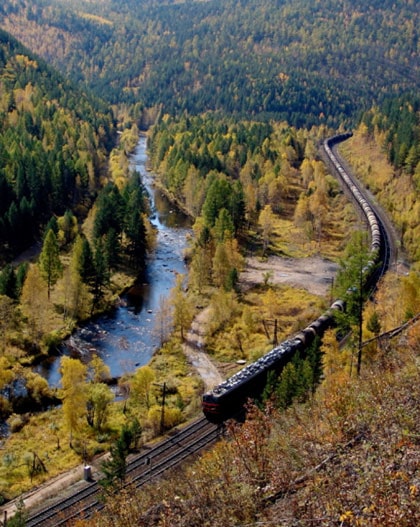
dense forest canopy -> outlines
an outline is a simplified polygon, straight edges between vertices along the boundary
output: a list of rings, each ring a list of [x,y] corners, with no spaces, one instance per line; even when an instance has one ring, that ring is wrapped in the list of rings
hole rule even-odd
[[[359,112],[390,96],[412,91],[419,87],[419,70],[418,37],[419,17],[417,1],[403,1],[291,0],[226,0],[170,2],[127,0],[123,2],[75,0],[70,3],[62,0],[5,0],[0,7],[2,26],[74,79],[85,82],[110,103],[140,103],[147,107],[160,106],[168,113],[188,112],[194,114],[213,109],[248,117],[284,119],[296,127],[323,123],[337,127],[339,123],[354,123]]]
[[[102,175],[107,152],[112,145],[113,119],[111,112],[104,104],[87,96],[50,68],[41,60],[36,58],[9,35],[0,31],[0,189],[1,193],[0,214],[0,246],[3,258],[11,257],[37,239],[52,215],[63,215],[67,209],[76,210],[84,200],[95,193]]]
[[[332,129],[359,124],[347,146],[353,166],[380,203],[389,209],[400,238],[400,246],[413,264],[411,274],[390,273],[360,318],[360,332],[370,337],[395,327],[419,312],[420,156],[418,1],[414,0],[3,0],[0,11],[0,256],[0,342],[0,418],[7,419],[12,435],[4,443],[0,471],[0,501],[45,478],[43,461],[52,475],[80,459],[86,462],[110,446],[121,428],[121,436],[136,425],[137,439],[172,426],[196,414],[201,385],[190,372],[181,344],[198,309],[210,308],[204,349],[220,362],[234,365],[237,355],[249,362],[314,318],[325,299],[277,287],[269,271],[248,291],[240,289],[239,275],[245,266],[244,247],[262,260],[279,255],[294,258],[315,254],[333,260],[341,254],[356,220],[337,183],[318,156],[318,144]],[[413,521],[419,494],[418,478],[410,456],[418,431],[413,392],[419,336],[415,325],[396,352],[376,343],[365,351],[366,374],[372,377],[372,398],[365,396],[351,377],[354,349],[339,350],[334,334],[326,335],[322,349],[297,358],[284,369],[272,400],[283,409],[295,400],[299,422],[286,429],[260,449],[265,425],[282,421],[282,415],[254,416],[255,430],[242,441],[247,463],[241,466],[233,452],[218,458],[234,473],[218,476],[214,460],[197,479],[199,503],[174,497],[173,518],[193,526],[189,513],[225,523],[251,524],[261,513],[273,491],[290,496],[290,482],[308,483],[308,466],[315,485],[298,496],[299,506],[285,506],[289,514],[323,518],[326,513],[314,507],[322,503],[330,518],[352,526],[362,516]],[[66,356],[61,364],[63,390],[57,392],[28,367],[56,347],[79,322],[110,307],[128,282],[141,278],[154,235],[146,218],[150,213],[140,175],[130,173],[128,156],[138,142],[139,126],[149,127],[149,162],[159,185],[196,220],[185,257],[189,264],[188,278],[180,275],[167,303],[162,300],[159,319],[162,347],[149,366],[121,379],[120,388],[128,399],[111,406],[114,396],[104,382],[109,380],[105,365],[97,356],[88,369],[81,361]],[[408,363],[407,374],[394,384],[402,390],[400,406],[390,403],[387,374]],[[15,266],[9,263],[35,241],[39,242],[39,260]],[[321,379],[320,353],[324,354],[322,377],[325,396],[319,408],[327,423],[316,422],[316,385]],[[317,470],[334,459],[331,502]],[[381,453],[372,440],[372,407],[384,428]],[[300,437],[296,429],[307,430],[308,456],[287,442]],[[359,510],[367,489],[378,489],[370,500],[379,506]],[[203,510],[202,489],[219,489],[222,502],[214,492]],[[364,464],[353,470],[357,444],[362,444]],[[255,470],[249,471],[250,441],[257,446]],[[51,416],[34,416],[34,411],[61,403]],[[340,472],[336,463],[346,449],[352,458]],[[393,460],[405,447],[409,469]],[[305,398],[310,397],[308,424],[301,420]],[[402,498],[398,508],[389,497],[397,486]],[[238,487],[238,473],[253,476]],[[156,492],[142,492],[142,499],[156,500]],[[30,430],[32,425],[43,435],[41,452],[37,435]],[[274,320],[273,340],[264,322]],[[166,396],[155,390],[151,385],[167,387]],[[325,449],[321,448],[320,430],[325,430]],[[356,478],[372,472],[374,480]],[[197,483],[187,476],[189,491]],[[109,511],[100,526],[113,519]],[[21,450],[13,441],[20,434]],[[375,455],[366,456],[370,444]],[[337,483],[346,482],[344,493]]]

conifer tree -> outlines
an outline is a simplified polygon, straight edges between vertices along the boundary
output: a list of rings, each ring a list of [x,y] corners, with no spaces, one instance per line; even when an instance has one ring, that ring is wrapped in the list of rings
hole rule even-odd
[[[16,299],[17,295],[16,286],[16,275],[14,270],[11,265],[7,265],[0,274],[0,295],[5,295],[12,299]]]
[[[127,457],[129,453],[131,443],[133,438],[133,434],[129,427],[125,426],[121,430],[120,435],[116,441],[112,446],[110,450],[110,458],[103,462],[101,467],[105,477],[99,481],[105,491],[111,491],[115,488],[123,485],[126,476],[127,466]]]
[[[341,263],[341,267],[337,275],[336,282],[336,288],[338,292],[338,298],[346,298],[346,312],[336,314],[339,323],[342,329],[348,331],[350,328],[356,336],[357,346],[357,374],[360,374],[362,359],[362,332],[363,304],[369,293],[367,289],[366,277],[366,271],[369,260],[371,256],[368,250],[366,233],[362,232],[355,232],[346,248],[345,255]]]
[[[39,264],[41,275],[47,283],[48,297],[49,301],[52,286],[55,284],[62,273],[62,266],[59,255],[59,249],[56,236],[53,230],[48,230],[39,259]]]

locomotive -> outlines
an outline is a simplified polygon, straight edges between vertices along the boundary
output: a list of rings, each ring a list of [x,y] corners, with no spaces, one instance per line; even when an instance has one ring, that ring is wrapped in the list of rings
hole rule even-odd
[[[326,312],[293,337],[281,343],[256,361],[248,365],[223,382],[202,396],[202,410],[208,420],[215,423],[221,423],[227,419],[242,413],[244,405],[248,399],[258,398],[266,386],[269,373],[274,372],[277,376],[297,352],[302,352],[309,348],[316,337],[321,337],[327,329],[334,325],[334,312],[339,311],[344,311],[346,304],[344,299],[336,299]],[[377,263],[383,255],[383,241],[382,226],[373,209],[357,185],[346,172],[333,151],[333,146],[351,137],[353,133],[345,133],[324,140],[323,148],[345,190],[352,195],[369,227],[370,239],[370,256],[367,264],[362,271],[364,282],[377,280]]]

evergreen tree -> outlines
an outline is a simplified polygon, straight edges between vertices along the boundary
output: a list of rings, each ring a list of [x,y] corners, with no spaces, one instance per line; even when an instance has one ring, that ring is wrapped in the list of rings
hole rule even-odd
[[[56,216],[51,216],[51,217],[47,224],[45,229],[45,233],[47,234],[49,230],[53,230],[53,231],[57,237],[59,230],[57,219]]]
[[[61,229],[63,232],[64,243],[65,245],[69,244],[72,240],[74,236],[74,228],[77,221],[73,214],[71,210],[66,210],[66,211],[60,223],[61,225]]]
[[[7,521],[7,527],[26,527],[28,518],[29,515],[22,498],[20,498],[17,503],[15,515]]]
[[[82,249],[80,256],[80,274],[82,279],[85,284],[90,285],[94,284],[96,274],[95,270],[95,266],[93,253],[89,241],[84,237],[82,238],[83,242]]]
[[[125,480],[127,467],[127,457],[129,453],[133,435],[129,427],[124,426],[121,431],[119,436],[115,443],[111,446],[109,459],[103,462],[101,466],[104,477],[99,482],[106,492],[122,486]]]
[[[121,249],[120,245],[120,240],[118,235],[114,228],[111,228],[107,233],[105,237],[104,244],[104,250],[106,254],[106,259],[108,263],[110,270],[116,269],[120,261],[120,253]]]
[[[0,295],[5,295],[12,299],[17,299],[17,284],[15,271],[11,265],[7,265],[0,274]]]
[[[62,266],[59,255],[59,249],[56,236],[53,230],[49,230],[44,240],[43,248],[42,249],[39,260],[39,264],[41,275],[47,283],[48,289],[48,299],[50,299],[51,288],[55,284],[62,273]]]
[[[129,241],[128,246],[128,252],[132,266],[138,271],[144,268],[146,255],[146,232],[142,216],[141,216],[137,210],[133,210],[130,214],[126,229],[126,234]]]
[[[98,241],[95,249],[94,260],[94,265],[95,273],[93,282],[91,286],[93,296],[92,313],[96,307],[103,296],[104,292],[104,288],[109,282],[109,266],[107,260],[107,256],[104,250],[103,241]]]
[[[368,249],[366,234],[362,232],[355,232],[346,248],[344,259],[340,263],[340,268],[336,280],[336,289],[338,293],[338,298],[346,298],[346,309],[345,313],[337,312],[336,317],[342,331],[354,331],[357,343],[357,373],[360,374],[362,359],[362,330],[363,304],[369,293],[369,289],[365,279],[374,270],[368,267],[369,259],[372,258]]]
[[[298,382],[298,375],[295,366],[293,362],[289,362],[283,369],[279,379],[278,385],[276,389],[276,400],[278,407],[283,408],[287,408],[292,402],[296,394],[296,389]]]
[[[213,227],[218,216],[222,208],[229,210],[229,202],[231,194],[231,187],[227,179],[215,178],[208,189],[205,201],[203,205],[202,213],[207,227]]]
[[[229,238],[233,237],[235,228],[233,223],[232,218],[228,211],[224,207],[220,211],[218,216],[215,222],[214,228],[215,238],[218,242],[223,242],[227,236]]]
[[[21,294],[24,282],[25,282],[26,276],[29,268],[29,264],[26,262],[19,265],[16,271],[16,297],[19,298]]]

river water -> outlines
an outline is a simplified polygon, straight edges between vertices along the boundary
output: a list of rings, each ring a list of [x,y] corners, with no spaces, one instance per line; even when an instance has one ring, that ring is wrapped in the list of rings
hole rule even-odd
[[[112,377],[119,377],[125,373],[132,372],[135,368],[148,363],[153,353],[160,344],[160,337],[156,327],[156,317],[163,298],[167,298],[171,289],[175,284],[176,275],[187,273],[183,257],[188,235],[191,231],[189,218],[179,211],[166,199],[164,195],[153,187],[153,175],[146,170],[147,156],[145,136],[141,136],[135,150],[130,159],[131,169],[139,172],[150,197],[152,214],[151,221],[157,232],[157,243],[155,249],[148,259],[147,268],[143,283],[135,287],[135,295],[128,294],[123,297],[120,304],[107,314],[99,317],[80,328],[64,343],[61,350],[63,354],[78,355],[86,363],[93,354],[98,354],[109,367]],[[49,382],[50,386],[58,386],[60,382],[59,365],[61,357],[56,357],[41,365],[37,369]]]

